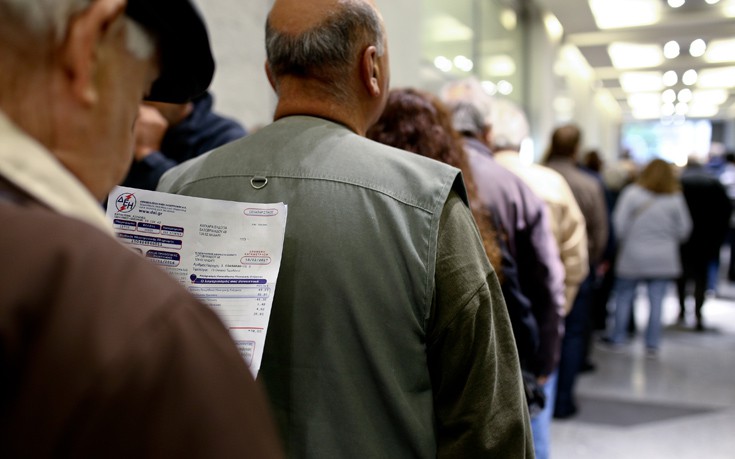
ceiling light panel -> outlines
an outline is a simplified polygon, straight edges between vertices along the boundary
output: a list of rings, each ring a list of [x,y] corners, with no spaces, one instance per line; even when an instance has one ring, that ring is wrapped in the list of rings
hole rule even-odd
[[[682,81],[685,85],[689,86],[693,85],[697,82],[698,78],[698,75],[695,69],[689,69],[684,73],[682,77]]]
[[[735,39],[727,39],[725,40],[715,40],[711,41],[704,56],[704,60],[709,63],[716,63],[735,62]]]
[[[673,59],[679,56],[680,52],[680,45],[675,41],[673,40],[666,43],[663,48],[664,56],[668,59]]]
[[[548,35],[553,41],[559,41],[562,37],[564,33],[564,29],[562,25],[556,16],[548,12],[544,17],[543,21]]]
[[[678,76],[676,72],[676,71],[671,70],[664,73],[662,79],[663,84],[668,87],[676,85],[678,82]]]
[[[660,107],[656,107],[636,108],[632,110],[632,114],[633,118],[638,119],[644,120],[649,119],[655,119],[660,118],[661,114]]]
[[[722,7],[723,14],[727,17],[731,18],[735,17],[735,2],[731,1],[725,3]]]
[[[656,24],[660,20],[662,12],[662,6],[659,0],[589,0],[588,2],[598,28],[603,29],[610,29],[632,27]]]
[[[658,93],[635,93],[637,94],[632,94],[627,98],[627,102],[629,106],[635,109],[638,108],[643,108],[660,107],[661,103],[661,95]]]
[[[724,67],[718,68],[705,69],[699,72],[699,75],[697,85],[700,88],[710,89],[725,88],[730,88],[735,87],[735,67]]]
[[[472,39],[475,34],[471,28],[453,16],[445,14],[437,14],[427,19],[424,26],[425,30],[425,35],[432,42],[447,42],[468,41]]]
[[[693,95],[692,91],[688,88],[684,88],[677,93],[677,99],[679,102],[688,103],[692,101]]]
[[[675,91],[672,89],[668,89],[663,92],[661,96],[661,100],[665,103],[673,103],[677,100],[677,96]]]
[[[688,111],[687,116],[691,118],[710,118],[714,117],[718,114],[719,110],[719,106],[715,105],[691,105]]]
[[[661,91],[664,87],[662,81],[662,74],[659,72],[625,72],[620,75],[620,83],[623,90],[628,93],[648,92]]]
[[[700,57],[704,55],[706,51],[707,47],[706,42],[702,39],[695,39],[690,45],[689,52],[691,56],[696,57]]]
[[[483,68],[486,74],[495,77],[504,77],[514,75],[516,72],[516,64],[514,60],[511,56],[502,54],[503,55],[495,55],[486,57],[484,60]]]
[[[615,42],[608,45],[608,53],[615,68],[620,69],[646,68],[655,67],[662,64],[664,60],[663,52],[659,45],[645,45],[630,43]]]
[[[515,30],[517,26],[517,15],[514,9],[506,8],[501,11],[500,17],[500,22],[506,30],[511,31]]]
[[[692,105],[719,105],[723,104],[728,100],[729,96],[728,92],[724,89],[714,89],[710,90],[697,90],[692,92]]]

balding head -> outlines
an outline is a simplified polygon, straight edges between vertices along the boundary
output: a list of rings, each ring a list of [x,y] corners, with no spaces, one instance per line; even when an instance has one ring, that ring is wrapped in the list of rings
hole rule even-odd
[[[551,144],[549,154],[549,158],[574,158],[577,153],[581,138],[581,130],[575,125],[569,124],[560,127],[555,130],[552,135]]]
[[[268,16],[269,23],[280,32],[292,35],[298,35],[319,26],[325,19],[334,14],[339,7],[341,2],[337,0],[313,0],[309,1],[295,0],[276,0]]]
[[[376,46],[378,56],[383,56],[385,41],[382,19],[371,1],[365,0],[276,0],[267,20],[266,29],[266,46],[269,69],[277,89],[280,79],[287,75],[320,82],[328,93],[345,95],[350,85],[349,79],[361,56],[362,51],[369,46]]]

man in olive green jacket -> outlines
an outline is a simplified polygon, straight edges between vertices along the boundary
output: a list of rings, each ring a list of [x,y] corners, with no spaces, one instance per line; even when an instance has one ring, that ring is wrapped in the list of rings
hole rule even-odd
[[[289,456],[309,458],[445,458],[533,457],[528,416],[509,319],[494,270],[488,262],[466,202],[458,169],[370,141],[363,134],[380,117],[388,92],[388,57],[382,21],[374,5],[364,0],[276,0],[266,27],[268,75],[279,96],[274,122],[256,133],[168,171],[158,189],[181,194],[247,202],[285,202],[289,209],[283,256],[259,378],[265,384]]]

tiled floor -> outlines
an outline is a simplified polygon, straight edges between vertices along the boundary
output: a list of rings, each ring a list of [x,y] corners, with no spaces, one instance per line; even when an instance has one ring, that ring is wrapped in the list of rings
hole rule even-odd
[[[552,459],[636,459],[672,459],[735,459],[735,285],[721,280],[718,297],[708,299],[704,307],[705,325],[708,329],[701,333],[675,324],[679,306],[673,288],[665,300],[664,309],[665,330],[660,355],[655,359],[646,358],[641,333],[623,350],[614,352],[600,346],[594,347],[593,358],[598,367],[595,372],[583,374],[579,379],[577,387],[579,414],[567,420],[555,420],[552,426]],[[647,318],[647,303],[644,295],[640,295],[636,308],[639,331],[644,329]]]

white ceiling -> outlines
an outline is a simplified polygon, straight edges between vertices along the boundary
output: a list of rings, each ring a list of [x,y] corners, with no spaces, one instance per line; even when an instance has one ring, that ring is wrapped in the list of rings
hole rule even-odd
[[[681,80],[683,73],[690,68],[700,72],[705,69],[735,66],[735,61],[714,64],[706,62],[703,57],[692,57],[688,52],[690,43],[696,39],[703,39],[708,45],[712,40],[735,39],[735,20],[732,16],[735,9],[735,0],[723,0],[712,6],[704,0],[687,0],[683,6],[675,9],[670,7],[665,0],[660,0],[661,19],[653,25],[602,30],[598,27],[587,0],[535,0],[541,8],[554,14],[564,28],[564,43],[576,45],[593,70],[597,85],[608,89],[613,97],[618,101],[625,116],[629,117],[631,113],[627,94],[623,91],[619,78],[623,71],[658,71],[662,73],[671,70],[676,71],[679,79],[678,83],[672,87],[677,92],[686,87]],[[682,53],[674,59],[665,59],[660,66],[621,70],[614,67],[608,52],[608,45],[615,42],[656,45],[662,48],[670,40],[678,41]],[[727,87],[728,100],[722,104],[716,118],[735,118],[735,79]],[[617,0],[618,7],[628,9],[627,13],[634,17],[643,13],[635,8],[644,4],[629,0]],[[690,89],[697,90],[696,84]]]

